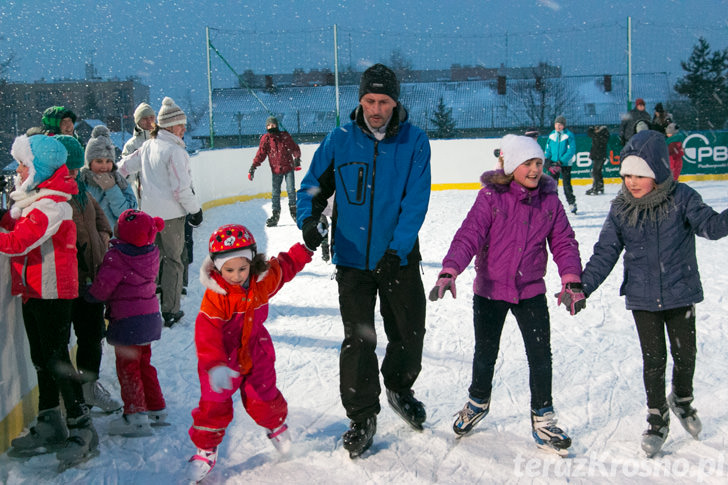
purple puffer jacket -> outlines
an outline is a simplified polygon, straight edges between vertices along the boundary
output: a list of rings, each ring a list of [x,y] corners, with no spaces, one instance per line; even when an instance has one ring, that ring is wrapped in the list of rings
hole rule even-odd
[[[479,192],[476,201],[457,232],[443,261],[443,268],[453,268],[458,274],[465,271],[474,255],[476,275],[473,292],[482,297],[514,303],[545,293],[546,289],[544,280],[547,264],[547,240],[563,283],[580,281],[581,265],[578,244],[556,191],[557,187],[552,177],[542,176],[536,189],[530,190],[514,181],[507,185],[493,183],[494,175],[503,175],[503,171],[485,172],[480,178],[484,186]]]
[[[162,324],[159,304],[156,294],[156,279],[159,267],[159,248],[153,244],[139,247],[114,239],[111,243],[111,247],[107,252],[95,279],[87,294],[87,299],[106,302],[109,325],[106,337],[108,342],[113,345],[141,345],[160,339]]]

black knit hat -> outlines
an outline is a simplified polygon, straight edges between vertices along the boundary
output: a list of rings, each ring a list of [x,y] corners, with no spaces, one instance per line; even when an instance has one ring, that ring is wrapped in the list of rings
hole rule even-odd
[[[400,91],[399,83],[394,72],[383,64],[375,64],[366,70],[361,77],[359,92],[359,100],[367,93],[383,94],[387,95],[397,103]]]

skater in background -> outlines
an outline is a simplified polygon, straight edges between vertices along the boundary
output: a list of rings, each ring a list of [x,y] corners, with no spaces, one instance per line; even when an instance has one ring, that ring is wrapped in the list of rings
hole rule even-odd
[[[197,482],[203,479],[216,464],[218,448],[233,417],[233,396],[239,389],[244,408],[256,423],[267,430],[267,436],[279,452],[286,454],[290,448],[290,437],[286,420],[288,410],[286,401],[276,386],[275,354],[271,337],[264,325],[269,311],[269,300],[311,260],[313,252],[300,243],[293,245],[290,250],[268,260],[258,251],[253,235],[243,225],[232,224],[219,227],[211,236],[209,242],[209,254],[200,267],[200,281],[206,289],[195,325],[195,337],[201,393],[198,407],[192,411],[193,423],[189,430],[190,439],[197,447],[197,452],[189,461],[186,473],[189,480]]]
[[[687,185],[675,182],[670,171],[667,146],[663,135],[657,132],[648,130],[636,134],[622,150],[620,174],[624,180],[621,191],[613,201],[593,253],[582,274],[583,291],[589,297],[607,277],[624,251],[624,280],[619,293],[624,294],[627,309],[632,311],[642,351],[644,384],[647,397],[648,427],[642,438],[642,447],[649,457],[659,452],[669,432],[669,406],[686,430],[697,439],[702,427],[693,403],[693,378],[696,354],[695,304],[704,299],[696,257],[695,235],[714,240],[728,235],[728,210],[719,214],[705,204],[699,194]],[[669,338],[673,364],[671,393],[666,398],[665,375],[667,358],[665,330]]]
[[[674,122],[671,122],[666,129],[666,139],[670,161],[670,167],[674,181],[677,181],[682,171],[684,151],[683,142],[685,138],[684,134]]]
[[[80,142],[82,142],[75,130],[75,124],[77,117],[73,111],[63,106],[53,106],[46,109],[43,113],[41,122],[42,122],[41,132],[50,136],[63,134],[74,137]]]
[[[400,86],[394,71],[381,64],[374,64],[362,74],[359,91],[359,104],[351,114],[351,122],[331,132],[317,149],[299,191],[299,210],[298,223],[308,248],[315,249],[323,242],[321,215],[330,196],[335,195],[336,222],[332,240],[340,309],[344,330],[340,356],[340,395],[351,427],[342,436],[344,447],[353,459],[371,447],[376,430],[377,415],[380,411],[380,385],[375,326],[375,313],[377,296],[388,342],[381,368],[388,404],[413,429],[422,431],[426,416],[425,406],[414,395],[413,386],[420,372],[425,331],[426,299],[419,269],[420,256],[418,234],[426,215],[431,189],[429,140],[424,132],[407,121],[407,111],[399,101]]]
[[[639,128],[649,128],[649,124],[651,123],[651,118],[649,114],[645,109],[645,101],[641,98],[637,98],[635,101],[635,107],[627,113],[622,116],[619,135],[621,144],[625,146],[631,137],[636,133],[637,133]]]
[[[522,335],[528,360],[532,433],[538,446],[564,454],[571,443],[570,437],[558,426],[552,400],[552,365],[549,316],[544,278],[547,262],[546,245],[550,247],[562,281],[561,297],[568,295],[572,302],[572,315],[582,309],[584,304],[580,281],[581,265],[577,242],[557,193],[554,179],[543,176],[544,153],[533,138],[506,134],[501,143],[502,169],[486,172],[480,177],[483,185],[474,204],[453,239],[430,297],[433,302],[442,298],[448,290],[456,297],[455,279],[466,270],[474,255],[476,272],[473,303],[475,338],[475,347],[468,400],[453,424],[453,431],[460,436],[469,433],[478,422],[488,414],[491,401],[492,383],[502,329],[509,311],[514,315]]]
[[[98,437],[84,400],[79,377],[71,362],[68,350],[73,301],[78,295],[78,267],[76,245],[76,233],[72,208],[67,201],[79,190],[66,165],[67,151],[61,142],[52,137],[41,135],[29,137],[24,135],[15,139],[10,153],[18,163],[15,190],[9,195],[14,202],[12,209],[3,215],[0,225],[6,232],[0,232],[0,251],[10,256],[12,294],[22,296],[22,314],[30,348],[31,359],[36,370],[39,396],[37,422],[26,435],[13,439],[11,443],[14,453],[30,455],[55,451],[61,467],[72,465],[93,456],[98,446]],[[62,396],[65,409],[65,425],[59,405],[59,390]]]
[[[566,200],[572,213],[576,214],[577,210],[577,206],[571,182],[571,170],[576,154],[576,140],[574,135],[570,130],[566,129],[566,120],[564,116],[559,116],[555,119],[554,126],[554,130],[550,133],[546,142],[545,151],[545,167],[551,176],[557,183],[557,188],[559,178],[562,178],[563,189]]]
[[[672,122],[672,115],[667,112],[663,107],[662,103],[658,102],[655,106],[655,111],[650,125],[650,129],[657,131],[663,134],[666,134],[666,129]]]
[[[67,135],[57,135],[56,139],[62,143],[68,152],[66,164],[71,178],[75,180],[78,186],[78,193],[73,195],[69,202],[73,210],[73,219],[76,229],[76,240],[79,286],[79,296],[73,300],[72,311],[72,322],[77,341],[76,364],[81,378],[84,401],[89,408],[96,407],[107,413],[121,409],[121,403],[111,397],[110,393],[101,383],[99,378],[102,355],[102,343],[106,330],[106,323],[104,319],[104,306],[102,302],[90,303],[84,298],[87,290],[94,278],[102,262],[112,235],[112,230],[106,217],[96,200],[87,192],[85,184],[79,174],[79,170],[84,164],[84,151],[77,139]]]
[[[593,184],[591,188],[586,191],[586,195],[599,195],[604,193],[603,171],[603,167],[607,157],[607,146],[610,135],[608,128],[604,125],[599,126],[590,126],[587,131],[587,135],[592,139],[592,142],[589,155],[593,165],[592,170]]]
[[[279,220],[281,208],[280,200],[281,186],[285,178],[289,209],[292,219],[296,222],[296,192],[294,171],[300,170],[301,166],[300,156],[301,152],[299,147],[288,132],[280,130],[278,120],[273,116],[269,116],[266,120],[266,127],[267,133],[262,136],[259,146],[248,174],[248,179],[252,181],[256,170],[267,157],[269,162],[272,175],[272,216],[265,222],[268,227],[275,227]]]
[[[150,134],[152,138],[143,144],[141,148],[119,161],[119,172],[124,177],[140,172],[141,197],[139,207],[153,217],[161,217],[165,222],[164,228],[157,236],[156,243],[160,250],[161,263],[160,268],[161,308],[165,326],[171,327],[183,318],[184,313],[180,308],[182,289],[183,270],[182,255],[184,245],[185,223],[197,228],[203,221],[203,211],[193,189],[189,156],[185,148],[184,136],[187,122],[186,116],[172,98],[165,97],[159,110],[156,125]]]
[[[106,339],[115,348],[117,376],[120,384],[124,410],[123,415],[109,423],[109,434],[131,437],[152,435],[151,427],[164,425],[167,417],[166,404],[157,376],[157,371],[151,363],[151,343],[160,338],[162,326],[159,303],[155,293],[157,272],[159,267],[159,249],[154,243],[156,235],[165,227],[162,218],[153,218],[144,212],[130,208],[120,215],[116,225],[116,239],[111,240],[111,247],[107,253],[92,285],[87,292],[87,300],[97,302],[106,302],[109,325]]]
[[[81,171],[81,177],[87,189],[100,205],[110,225],[114,226],[122,212],[128,209],[137,209],[137,198],[132,187],[123,176],[119,174],[115,161],[116,149],[110,137],[110,133],[107,127],[103,125],[98,125],[92,130],[91,137],[86,146],[85,155],[86,166]]]

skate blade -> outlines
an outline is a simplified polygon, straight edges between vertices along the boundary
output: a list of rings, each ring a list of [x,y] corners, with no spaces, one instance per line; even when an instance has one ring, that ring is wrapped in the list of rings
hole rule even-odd
[[[551,445],[547,444],[543,444],[537,443],[536,446],[540,449],[549,453],[554,454],[560,457],[565,458],[569,456],[569,451],[565,448],[557,448]]]
[[[37,456],[44,455],[57,452],[59,450],[63,447],[63,443],[59,445],[53,446],[40,447],[29,450],[16,449],[11,447],[7,452],[7,456],[11,458],[22,459],[28,459]]]
[[[149,424],[151,425],[150,426],[154,428],[159,428],[164,427],[171,426],[171,423],[167,422],[163,422],[157,423],[153,422]]]
[[[99,451],[97,447],[96,449],[92,450],[80,457],[74,460],[60,462],[58,468],[58,473],[62,473],[68,469],[74,467],[87,461],[99,455]]]

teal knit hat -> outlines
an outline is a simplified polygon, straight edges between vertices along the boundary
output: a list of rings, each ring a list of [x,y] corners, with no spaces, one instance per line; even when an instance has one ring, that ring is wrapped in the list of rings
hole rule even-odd
[[[29,176],[18,189],[25,192],[30,191],[49,178],[61,167],[66,163],[68,153],[63,144],[53,137],[42,135],[37,135],[30,137],[23,135],[16,138],[11,149],[11,155],[21,164],[29,168]]]
[[[68,153],[66,164],[69,170],[79,169],[84,166],[84,149],[80,142],[74,137],[67,135],[56,135],[55,138],[63,144]]]

